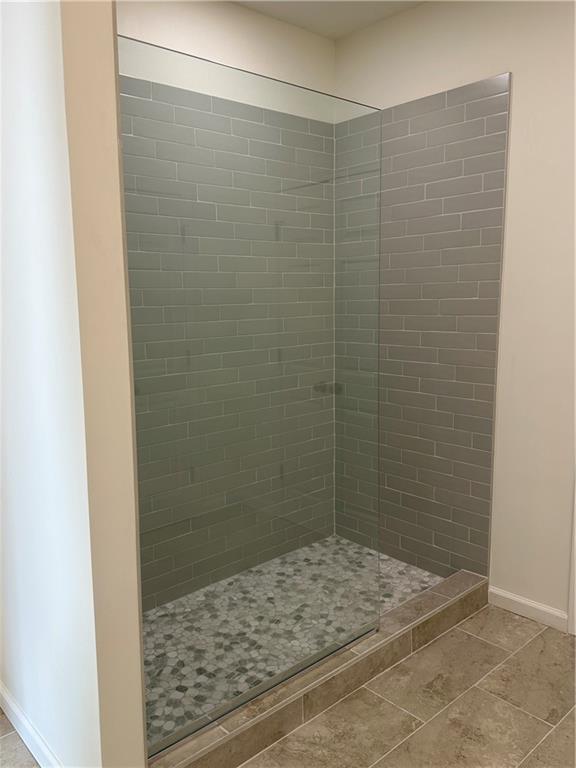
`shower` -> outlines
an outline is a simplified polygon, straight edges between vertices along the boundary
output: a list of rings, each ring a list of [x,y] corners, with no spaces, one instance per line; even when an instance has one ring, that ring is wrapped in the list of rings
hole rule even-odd
[[[478,398],[478,419],[490,409],[490,350],[486,350],[484,379],[445,385],[455,361],[449,355],[459,309],[439,313],[438,301],[450,301],[459,270],[441,248],[482,243],[477,225],[463,226],[459,207],[436,196],[434,184],[456,175],[459,191],[479,192],[473,168],[466,177],[462,157],[446,158],[438,131],[453,119],[471,137],[479,126],[465,121],[464,107],[439,94],[427,112],[410,112],[410,105],[384,111],[122,37],[119,52],[123,160],[138,456],[144,649],[149,749],[155,753],[379,626],[380,615],[462,567],[484,573],[485,499],[465,497],[472,478],[455,477],[449,432],[464,434],[468,394]],[[473,454],[489,450],[479,438],[463,461],[481,465]],[[487,345],[493,316],[481,318]],[[447,511],[451,505],[464,509],[460,523]],[[495,133],[493,151],[498,152],[503,133]],[[429,449],[445,439],[448,452]],[[470,540],[467,526],[476,527],[476,540]],[[457,548],[464,531],[467,549]]]

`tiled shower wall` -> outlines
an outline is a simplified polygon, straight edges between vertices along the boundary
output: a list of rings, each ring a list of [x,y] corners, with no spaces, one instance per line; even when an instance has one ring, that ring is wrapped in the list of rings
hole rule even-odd
[[[381,220],[381,448],[381,550],[442,575],[461,567],[481,573],[487,572],[493,448],[495,377],[501,267],[508,105],[509,78],[508,74],[395,107],[383,113]]]
[[[136,403],[144,608],[158,605],[333,532],[333,230],[333,125],[139,80],[121,78],[121,102]]]
[[[377,114],[331,125],[130,78],[122,78],[123,137],[138,427],[144,607],[160,604],[333,532],[338,534],[443,575],[461,567],[486,572],[491,478],[495,355],[501,258],[508,82],[507,75],[402,105]]]

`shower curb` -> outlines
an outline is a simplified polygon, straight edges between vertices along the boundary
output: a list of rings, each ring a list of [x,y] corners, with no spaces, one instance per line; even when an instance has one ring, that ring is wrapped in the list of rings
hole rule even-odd
[[[256,754],[327,709],[375,676],[410,655],[486,605],[488,600],[488,580],[468,571],[460,571],[382,616],[379,631],[350,645],[240,707],[177,744],[150,759],[150,768],[236,768]]]

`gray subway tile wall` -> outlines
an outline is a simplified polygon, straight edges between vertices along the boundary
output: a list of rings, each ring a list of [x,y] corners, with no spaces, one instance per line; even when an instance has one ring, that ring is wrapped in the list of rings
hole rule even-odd
[[[379,546],[378,470],[379,440],[378,425],[379,378],[378,359],[379,273],[381,134],[379,113],[352,119],[336,126],[335,157],[335,376],[336,383],[335,408],[335,530],[337,534],[373,549]],[[403,136],[408,121],[405,125],[399,124],[389,136]],[[405,178],[395,179],[402,184]]]
[[[460,568],[487,572],[494,400],[509,78],[502,76],[334,125],[131,78],[121,78],[123,145],[136,397],[144,607],[158,605],[333,532],[443,575]]]
[[[293,549],[333,533],[334,394],[333,299],[333,125],[132,78],[121,77],[121,98],[126,217],[136,400],[143,599],[145,609],[159,605]]]
[[[381,210],[380,299],[380,516],[378,532],[371,537],[370,544],[395,557],[443,575],[462,568],[487,573],[491,493],[497,334],[498,329],[509,84],[508,74],[395,107],[385,113]]]

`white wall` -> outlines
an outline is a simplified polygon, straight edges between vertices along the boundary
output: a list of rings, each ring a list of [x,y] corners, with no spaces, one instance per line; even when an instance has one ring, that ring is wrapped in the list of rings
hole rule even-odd
[[[42,766],[141,768],[146,764],[144,726],[132,393],[117,112],[115,16],[112,1],[90,3],[7,3],[2,5],[2,376],[1,602],[0,703]]]
[[[0,701],[43,765],[94,766],[101,764],[96,655],[80,343],[64,99],[60,10],[57,3],[21,4],[8,2],[2,5],[2,390],[1,590]]]
[[[133,387],[128,320],[128,296],[124,238],[124,210],[121,183],[117,100],[115,8],[111,0],[92,2],[62,2],[63,58],[75,256],[81,349],[93,585],[99,694],[102,765],[106,768],[139,768],[146,764],[143,703],[142,644],[140,621],[140,574],[136,501]]]
[[[493,600],[565,627],[568,598],[574,459],[573,432],[573,340],[574,128],[574,27],[572,3],[538,2],[452,2],[423,4],[337,42],[337,93],[386,107],[508,71],[512,73],[511,120],[497,392],[493,513],[490,580]]]
[[[144,2],[125,0],[117,3],[118,34],[127,36],[264,75],[329,93],[334,91],[334,42],[318,35],[229,2]]]

